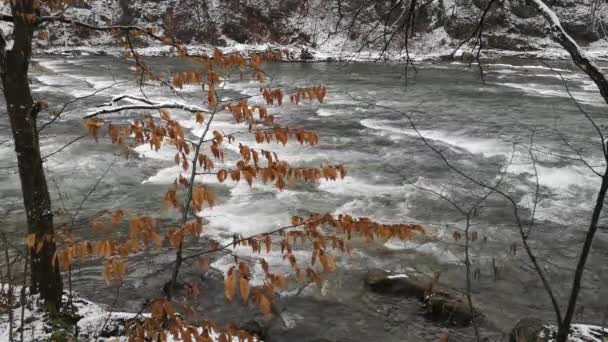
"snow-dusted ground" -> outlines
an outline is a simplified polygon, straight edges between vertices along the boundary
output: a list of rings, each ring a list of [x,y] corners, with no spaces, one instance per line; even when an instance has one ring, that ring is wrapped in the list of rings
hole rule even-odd
[[[327,41],[315,48],[299,44],[283,45],[269,43],[261,44],[241,44],[226,38],[228,46],[218,48],[225,53],[239,52],[244,53],[265,51],[269,49],[274,50],[289,50],[292,61],[300,61],[303,50],[307,50],[311,61],[362,62],[405,62],[407,56],[405,51],[395,51],[389,50],[382,54],[376,49],[359,49],[354,42],[347,43],[342,39],[338,39]],[[459,58],[463,53],[471,51],[466,45],[455,53],[453,45],[445,42],[450,40],[442,27],[432,32],[423,34],[413,41],[409,54],[412,61],[439,60],[454,53],[454,57]],[[568,52],[558,45],[547,38],[543,39],[536,38],[536,44],[541,44],[546,47],[540,50],[518,51],[490,49],[484,49],[481,54],[481,58],[513,57],[541,59],[570,59]],[[120,56],[125,50],[118,47],[104,46],[59,46],[51,48],[40,48],[35,51],[40,54],[57,55],[111,55]],[[581,48],[589,57],[595,60],[608,60],[608,42],[602,40]],[[174,48],[160,45],[152,45],[145,48],[138,48],[137,52],[145,56],[172,56],[176,55]],[[200,44],[187,44],[188,53],[193,56],[212,55],[215,46]]]
[[[257,43],[245,44],[239,43],[220,33],[220,40],[225,42],[226,46],[221,48],[224,52],[239,51],[262,51],[269,47],[284,50],[290,50],[294,59],[299,59],[302,49],[308,49],[315,61],[352,61],[365,62],[386,61],[403,62],[407,58],[404,50],[390,48],[382,53],[382,41],[377,39],[387,27],[375,24],[373,20],[368,23],[360,23],[357,29],[365,34],[371,40],[378,40],[377,45],[349,39],[349,33],[343,28],[339,29],[346,21],[340,20],[332,7],[322,1],[317,0],[312,2],[309,13],[305,16],[299,15],[295,12],[281,24],[286,32],[292,32],[293,37],[286,35],[284,40],[293,42],[297,31],[310,37],[310,43],[299,42],[285,45],[258,43],[265,41],[253,34],[249,41]],[[80,37],[74,30],[60,26],[50,26],[48,31],[54,34],[54,42],[52,48],[47,41],[37,41],[37,52],[44,54],[105,54],[120,55],[123,51],[116,46],[116,38],[106,32],[94,32],[90,36]],[[487,34],[498,34],[511,40],[523,42],[538,49],[523,48],[519,51],[507,50],[483,50],[482,55],[488,57],[515,56],[526,58],[565,59],[570,58],[566,51],[547,37],[539,37],[533,34],[505,33],[506,27],[498,27],[495,31],[483,32]],[[409,39],[409,54],[413,61],[438,59],[451,54],[460,41],[450,36],[443,25],[431,25],[432,30],[422,30]],[[64,15],[84,22],[100,25],[118,22],[124,13],[119,0],[88,1],[89,7],[69,8]],[[135,1],[130,7],[139,14],[135,24],[158,29],[158,34],[164,34],[164,23],[159,13],[164,13],[177,4],[175,0]],[[608,59],[608,42],[601,39],[583,48],[591,58],[598,60]],[[150,56],[172,55],[171,49],[147,38],[142,38],[150,47],[138,49],[140,53]],[[219,1],[210,1],[209,10],[213,18],[218,18],[215,24],[218,28],[224,27],[226,16],[225,9]],[[209,54],[213,47],[196,43],[188,45],[191,55]],[[245,4],[259,8],[263,15],[268,15],[269,5],[263,0],[247,0]],[[577,3],[573,10],[577,18],[586,18],[588,8]],[[10,38],[11,24],[3,22],[0,25],[0,30],[7,39],[10,48]],[[445,8],[451,8],[456,5],[454,1],[443,0]],[[542,24],[544,20],[538,18],[520,19],[513,16],[513,20],[535,20]],[[7,6],[0,4],[0,13],[9,13]],[[465,6],[459,10],[466,12],[474,10]],[[566,19],[574,14],[559,13]],[[462,51],[470,51],[466,44]],[[234,13],[237,17],[245,14]]]
[[[604,342],[608,340],[608,328],[603,328],[598,326],[590,325],[578,324],[574,324],[571,328],[569,339],[570,342]],[[551,342],[555,341],[555,336],[557,332],[557,327],[553,326],[546,326],[547,330],[548,338],[543,335],[546,333],[541,333],[541,338],[545,338],[547,342]]]
[[[118,342],[124,342],[128,341],[125,324],[135,319],[144,319],[150,316],[149,312],[141,314],[121,312],[114,312],[109,308],[101,306],[74,293],[72,298],[74,315],[79,318],[75,327],[62,326],[62,333],[71,334],[78,331],[78,341]],[[28,298],[24,307],[20,304],[19,299],[22,287],[17,286],[13,289],[14,295],[12,333],[13,341],[20,341],[22,321],[21,317],[23,309],[23,322],[25,322],[23,332],[23,342],[45,341],[51,339],[52,335],[61,333],[53,324],[50,318],[44,311],[37,295]],[[2,311],[5,305],[0,305],[0,342],[10,341],[9,324],[9,313]],[[0,303],[5,304],[7,298],[8,286],[0,284]],[[183,340],[168,333],[166,342],[181,341]],[[219,340],[219,332],[210,332],[214,342]],[[68,296],[65,292],[63,298],[65,304],[68,300]],[[196,328],[199,334],[203,333],[202,328]],[[239,342],[238,337],[233,337],[233,342]]]

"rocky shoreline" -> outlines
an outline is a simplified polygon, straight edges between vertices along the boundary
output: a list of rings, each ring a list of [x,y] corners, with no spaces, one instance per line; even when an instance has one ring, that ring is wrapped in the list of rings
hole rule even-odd
[[[328,63],[405,63],[407,57],[404,53],[384,56],[380,56],[367,52],[340,52],[330,53],[308,48],[267,44],[259,45],[241,45],[219,48],[222,52],[227,53],[239,52],[245,54],[256,52],[260,53],[269,50],[289,51],[290,58],[281,60],[283,62],[304,62],[311,63],[315,62]],[[487,49],[480,54],[481,60],[496,59],[506,57],[526,59],[570,60],[569,53],[558,47],[550,49],[522,51]],[[124,50],[118,47],[110,46],[91,47],[81,46],[71,47],[40,49],[36,49],[36,55],[47,56],[114,56],[119,57],[123,55]],[[471,52],[461,49],[455,52],[451,49],[443,49],[435,53],[423,54],[411,53],[410,57],[413,62],[434,61],[447,61],[456,60],[466,62],[474,62],[474,56]],[[146,57],[177,57],[177,53],[171,47],[163,46],[136,49],[138,53]],[[186,45],[189,55],[195,57],[212,55],[214,47],[206,45]],[[597,61],[608,61],[608,46],[598,46],[586,50],[587,55]]]

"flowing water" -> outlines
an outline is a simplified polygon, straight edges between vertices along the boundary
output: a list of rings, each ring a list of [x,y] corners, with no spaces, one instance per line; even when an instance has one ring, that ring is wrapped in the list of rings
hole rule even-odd
[[[441,283],[464,289],[464,241],[455,241],[451,234],[464,228],[464,218],[445,198],[466,210],[488,192],[449,169],[444,161],[424,141],[443,154],[452,165],[486,184],[495,184],[515,201],[526,228],[534,211],[535,220],[529,239],[562,304],[566,302],[571,276],[600,181],[590,167],[601,173],[605,165],[598,136],[568,94],[558,71],[566,80],[569,91],[602,128],[607,121],[606,106],[592,82],[567,62],[552,62],[553,70],[535,60],[506,59],[484,63],[485,83],[481,81],[478,70],[459,63],[420,63],[406,81],[402,66],[375,64],[276,63],[264,66],[274,85],[286,88],[322,84],[330,88],[326,104],[286,105],[270,109],[282,125],[313,130],[321,136],[320,146],[280,145],[258,145],[249,135],[238,135],[239,141],[252,147],[270,149],[292,165],[346,164],[349,174],[343,180],[306,186],[292,185],[280,192],[269,185],[255,183],[251,189],[245,183],[214,185],[219,195],[218,205],[204,214],[209,221],[206,232],[220,241],[229,241],[234,233],[249,236],[288,224],[290,216],[318,212],[346,213],[388,223],[419,222],[429,230],[429,236],[357,247],[351,256],[340,257],[338,274],[330,276],[323,289],[309,289],[298,295],[284,294],[280,301],[286,326],[271,333],[275,340],[361,341],[379,338],[389,341],[435,340],[446,330],[454,341],[472,340],[472,329],[451,327],[422,318],[418,301],[386,297],[369,292],[362,283],[366,270],[374,267],[403,273],[414,269],[426,273],[441,272]],[[52,111],[77,97],[88,96],[69,105],[63,117],[42,132],[43,152],[57,220],[65,223],[77,211],[76,223],[107,208],[123,208],[132,213],[159,215],[168,220],[178,216],[162,208],[162,195],[180,172],[170,148],[155,152],[143,145],[127,153],[103,140],[81,139],[55,154],[66,143],[85,134],[80,117],[117,94],[141,95],[131,65],[113,57],[40,57],[31,73],[35,96],[48,102]],[[484,334],[498,340],[523,315],[554,319],[549,300],[522,249],[511,203],[493,192],[474,214],[471,231],[480,237],[471,244],[472,269],[477,274],[472,283],[473,298],[487,318],[481,328]],[[138,310],[145,298],[158,295],[168,272],[157,272],[172,261],[173,253],[165,251],[142,254],[130,262],[127,279],[115,301],[116,290],[104,287],[98,262],[80,264],[73,273],[74,288],[92,299],[114,305],[120,310]],[[585,277],[577,320],[601,325],[608,311],[608,231],[603,227],[598,232]],[[24,219],[16,163],[7,120],[5,112],[0,118],[0,177],[2,225],[18,242]],[[221,321],[248,317],[252,311],[239,304],[225,305],[219,274],[200,279],[194,267],[187,266],[183,277],[198,278],[204,287],[199,306],[209,316]],[[235,80],[220,91],[223,99],[259,94],[259,83]],[[190,65],[167,58],[149,59],[159,73],[191,69]],[[245,127],[234,124],[229,113],[221,113],[211,127],[227,133],[244,131]],[[94,231],[86,224],[74,232],[88,239],[124,235],[126,230]],[[193,136],[203,133],[191,114],[175,111],[171,112]],[[176,100],[168,90],[146,85],[143,90],[151,99]],[[180,92],[181,101],[201,102],[201,89],[191,86]],[[118,123],[141,117],[142,113],[132,112],[104,116]],[[287,268],[278,250],[267,256],[273,268]],[[214,259],[213,268],[225,271],[233,257],[227,255]],[[227,165],[237,159],[238,144],[227,146]],[[188,251],[201,250],[206,244],[189,244]],[[241,248],[234,252],[247,259],[248,252]],[[256,268],[254,281],[260,281],[261,270]],[[215,184],[212,176],[200,180]],[[419,130],[413,131],[409,117]]]

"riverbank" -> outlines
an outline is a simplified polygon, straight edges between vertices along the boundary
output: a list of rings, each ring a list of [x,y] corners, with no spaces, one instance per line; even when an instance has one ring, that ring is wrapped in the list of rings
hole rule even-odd
[[[217,47],[224,53],[232,53],[237,52],[245,54],[256,52],[263,52],[268,50],[289,52],[289,57],[282,61],[303,62],[376,62],[405,63],[407,59],[406,51],[389,51],[382,53],[377,49],[371,51],[352,48],[348,49],[338,46],[327,46],[317,49],[311,47],[299,45],[253,44],[240,44],[235,42],[225,47]],[[547,46],[542,49],[534,50],[511,50],[483,49],[480,55],[481,59],[495,59],[505,57],[528,59],[569,60],[570,56],[562,47],[546,42]],[[125,49],[115,46],[63,46],[65,47],[40,48],[35,52],[39,55],[54,56],[121,56]],[[455,47],[450,44],[439,44],[438,46],[424,51],[417,49],[410,50],[409,55],[412,62],[433,61],[444,61],[452,58],[461,59],[468,55],[472,57],[472,51],[465,47],[455,51]],[[159,46],[136,48],[136,52],[143,56],[152,57],[174,57],[178,55],[172,46]],[[599,41],[582,48],[589,57],[598,61],[608,61],[608,42]],[[185,45],[190,56],[211,56],[216,47],[207,45]]]
[[[151,313],[145,312],[132,313],[114,311],[112,307],[101,305],[81,297],[76,291],[71,294],[66,291],[63,296],[64,308],[60,314],[52,318],[44,309],[38,295],[25,294],[25,301],[21,304],[21,286],[16,286],[11,289],[13,294],[11,306],[7,306],[9,297],[9,288],[7,284],[0,284],[0,341],[20,341],[24,342],[43,341],[51,341],[55,342],[70,341],[122,342],[130,341],[130,327],[151,317]],[[241,342],[240,336],[233,336],[229,339],[221,339],[222,331],[211,328],[207,329],[200,327],[189,327],[176,335],[169,331],[165,331],[166,342],[194,340],[208,336],[211,340],[204,340],[209,342],[222,341]],[[253,336],[252,342],[261,342],[259,338]]]

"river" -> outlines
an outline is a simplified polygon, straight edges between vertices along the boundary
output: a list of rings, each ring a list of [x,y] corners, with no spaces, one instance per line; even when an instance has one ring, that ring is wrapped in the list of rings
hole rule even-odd
[[[311,186],[292,186],[282,191],[256,182],[250,190],[246,183],[215,185],[220,203],[204,215],[209,221],[205,233],[221,241],[229,241],[234,233],[249,237],[289,223],[289,217],[314,212],[346,213],[388,223],[420,223],[428,229],[429,236],[357,247],[352,255],[339,257],[339,271],[320,289],[284,295],[280,301],[288,328],[277,328],[273,334],[278,340],[359,341],[377,339],[388,341],[434,341],[446,330],[455,342],[473,339],[472,329],[451,327],[422,318],[418,301],[385,297],[369,292],[362,284],[367,268],[378,268],[399,272],[415,269],[425,273],[442,272],[440,282],[464,289],[463,240],[455,241],[451,234],[464,228],[464,217],[437,193],[466,208],[487,192],[451,171],[442,159],[421,141],[419,134],[458,168],[484,182],[495,184],[515,200],[526,225],[534,209],[536,220],[529,239],[561,302],[565,305],[573,270],[601,181],[580,159],[602,172],[604,163],[598,136],[568,94],[558,71],[581,106],[604,128],[607,107],[593,83],[569,62],[549,62],[554,70],[536,60],[504,59],[485,61],[483,83],[476,68],[460,63],[420,62],[405,80],[403,66],[382,64],[274,63],[263,66],[275,86],[287,88],[323,84],[330,90],[325,104],[288,105],[270,108],[280,124],[316,131],[321,141],[316,147],[272,144],[269,148],[292,165],[345,164],[349,172],[345,179]],[[128,152],[110,145],[108,140],[81,139],[55,154],[66,143],[86,133],[80,120],[84,114],[118,94],[140,95],[131,64],[114,57],[38,57],[30,75],[35,98],[46,100],[53,111],[74,98],[96,93],[69,105],[63,117],[42,132],[43,155],[50,155],[45,163],[57,220],[65,223],[76,210],[79,220],[105,209],[124,208],[131,213],[177,217],[162,207],[163,194],[179,172],[170,149],[155,152],[142,145]],[[554,320],[548,298],[523,251],[511,205],[499,195],[491,194],[474,216],[471,228],[480,238],[471,244],[472,269],[479,271],[472,284],[473,298],[487,318],[482,327],[483,333],[497,339],[521,317],[533,316]],[[129,263],[129,274],[115,302],[116,289],[103,286],[99,262],[83,263],[73,271],[73,288],[92,300],[115,305],[117,310],[137,311],[145,298],[159,294],[168,273],[157,273],[174,255],[167,251],[142,254]],[[601,324],[608,314],[608,229],[599,229],[584,280],[578,322]],[[24,218],[14,152],[7,119],[4,111],[0,117],[0,178],[2,229],[20,242]],[[239,304],[225,305],[219,273],[201,280],[203,291],[199,305],[209,317],[222,321],[245,318],[253,312]],[[259,83],[235,80],[220,91],[223,98],[259,94]],[[187,63],[168,58],[150,58],[149,63],[161,73],[192,69]],[[229,113],[221,113],[211,127],[228,133],[242,131],[244,127],[234,124]],[[90,239],[126,235],[126,229],[98,232],[87,225],[74,233]],[[194,134],[201,132],[191,115],[174,110],[172,115]],[[169,90],[146,85],[146,95],[155,99],[176,99]],[[188,85],[179,93],[185,101],[200,102],[200,88]],[[142,113],[120,113],[103,118],[126,123]],[[287,268],[278,250],[267,256],[274,268]],[[227,255],[214,259],[212,268],[224,271],[232,257]],[[236,160],[238,144],[227,147],[227,160]],[[200,279],[195,267],[187,267],[184,277]],[[252,136],[239,135],[241,143],[257,146]],[[414,121],[419,133],[413,130],[404,112]],[[538,205],[533,209],[538,175]],[[235,253],[247,258],[248,252],[239,248]],[[188,250],[200,250],[201,245],[190,244]],[[211,176],[200,181],[217,184]],[[83,202],[96,183],[95,191]]]

